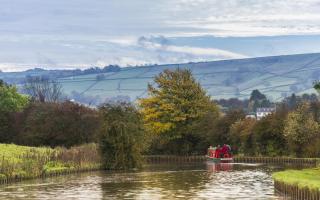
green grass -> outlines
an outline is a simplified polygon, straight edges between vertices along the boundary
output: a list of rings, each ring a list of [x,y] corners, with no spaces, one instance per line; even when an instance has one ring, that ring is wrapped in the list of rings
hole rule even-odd
[[[261,58],[227,61],[206,62],[200,63],[182,64],[178,67],[183,68],[191,69],[195,77],[208,91],[215,99],[235,97],[248,98],[253,89],[258,89],[265,93],[268,97],[272,97],[274,100],[281,99],[284,94],[290,95],[294,92],[302,92],[306,91],[314,93],[317,92],[312,89],[312,82],[316,74],[320,72],[320,69],[314,70],[320,63],[319,54],[309,54],[307,55],[299,55]],[[98,95],[103,99],[109,97],[120,95],[128,95],[133,101],[147,89],[147,83],[153,82],[152,78],[167,68],[173,70],[179,65],[160,65],[152,67],[125,68],[118,72],[106,74],[106,79],[91,87],[96,81],[97,74],[84,75],[60,79],[65,93],[69,94],[73,91],[84,92],[84,95],[94,96]],[[291,85],[296,85],[298,91],[292,90]]]
[[[305,54],[303,55],[298,55],[258,58],[253,58],[237,60],[205,62],[185,64],[165,65],[160,65],[149,67],[121,68],[121,71],[113,73],[105,73],[106,79],[97,83],[96,78],[97,74],[80,75],[60,78],[57,80],[61,82],[65,94],[70,95],[72,91],[76,91],[80,93],[84,92],[84,95],[91,96],[99,95],[104,100],[105,98],[120,95],[127,95],[133,100],[140,96],[147,87],[147,83],[153,82],[152,78],[161,72],[165,69],[174,69],[178,67],[191,69],[195,77],[201,84],[206,85],[210,84],[213,85],[208,91],[215,99],[235,97],[248,98],[252,90],[257,89],[262,90],[268,97],[272,97],[275,100],[282,97],[286,92],[289,96],[292,92],[299,93],[309,92],[310,93],[317,93],[312,88],[312,83],[320,72],[320,54]],[[20,72],[0,73],[0,79],[22,82],[26,76],[50,75],[48,71],[28,71],[26,72]],[[297,91],[291,89],[289,84],[297,85]],[[269,87],[275,87],[270,90]],[[238,87],[239,91],[234,89]]]
[[[0,144],[0,180],[7,179],[28,178],[32,178],[57,173],[61,173],[69,171],[97,169],[101,166],[100,158],[96,144],[89,144],[71,148],[69,149],[59,147],[54,149],[46,147],[34,147],[20,146],[12,144]]]
[[[293,170],[289,170],[273,173],[273,178],[277,181],[283,182],[288,184],[297,185],[302,188],[306,187],[314,189],[320,189],[320,168],[317,168],[313,169]]]

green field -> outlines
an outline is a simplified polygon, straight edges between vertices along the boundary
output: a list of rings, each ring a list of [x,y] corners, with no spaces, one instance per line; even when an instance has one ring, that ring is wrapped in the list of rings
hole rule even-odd
[[[0,180],[8,179],[31,178],[58,173],[64,173],[62,172],[90,169],[96,169],[100,168],[100,157],[95,144],[89,144],[71,148],[70,149],[60,148],[56,148],[54,149],[46,147],[32,147],[20,146],[12,144],[0,144]]]
[[[316,93],[312,88],[314,81],[320,79],[320,53],[314,53],[312,54],[305,54],[267,57],[229,60],[193,63],[144,66],[140,67],[126,67],[116,72],[104,73],[105,79],[97,79],[97,75],[102,75],[100,74],[74,75],[70,72],[62,78],[57,79],[63,86],[64,93],[72,99],[72,92],[76,92],[87,97],[99,98],[103,101],[107,98],[119,96],[128,96],[133,101],[141,97],[145,97],[148,83],[153,83],[153,78],[164,70],[167,69],[185,68],[191,70],[195,77],[214,99],[227,98],[249,98],[250,94],[254,89],[258,89],[265,93],[270,100],[277,101],[294,93],[301,94],[306,92],[311,93]],[[40,70],[30,70],[25,72],[5,73],[0,73],[0,79],[10,82],[18,79],[20,84],[23,82],[23,78],[27,76],[48,75],[59,72],[59,70],[52,71]]]
[[[293,185],[297,185],[302,188],[306,187],[314,189],[320,189],[320,168],[316,168],[314,169],[292,170],[288,170],[274,173],[273,178],[278,181]]]
[[[191,70],[196,78],[214,99],[235,97],[242,98],[248,98],[252,90],[258,89],[265,93],[272,100],[279,100],[292,93],[315,92],[312,88],[313,81],[320,79],[320,54],[305,54],[301,55],[281,56],[221,61],[168,65],[163,65],[143,67],[123,68],[120,72],[108,73],[105,74],[105,79],[100,81],[96,80],[97,74],[86,75],[60,79],[64,89],[65,93],[70,94],[73,90],[89,96],[94,96],[98,95],[103,98],[113,97],[119,95],[125,95],[130,97],[133,101],[140,97],[144,97],[146,94],[147,83],[152,83],[155,76],[166,69],[186,68]]]

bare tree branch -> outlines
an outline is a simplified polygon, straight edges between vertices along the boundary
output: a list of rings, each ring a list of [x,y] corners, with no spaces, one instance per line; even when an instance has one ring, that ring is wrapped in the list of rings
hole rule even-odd
[[[59,83],[53,80],[48,79],[48,78],[38,76],[36,77],[27,77],[25,82],[24,89],[25,93],[31,96],[34,101],[45,102],[58,102],[62,97],[62,85]]]

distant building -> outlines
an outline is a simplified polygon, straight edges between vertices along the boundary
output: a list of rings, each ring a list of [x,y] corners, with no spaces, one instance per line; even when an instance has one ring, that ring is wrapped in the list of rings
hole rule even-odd
[[[248,113],[246,116],[246,118],[256,119],[256,113]]]
[[[274,108],[257,108],[256,112],[256,116],[257,120],[259,120],[264,117],[265,117],[270,114],[274,112],[275,112],[276,109]]]

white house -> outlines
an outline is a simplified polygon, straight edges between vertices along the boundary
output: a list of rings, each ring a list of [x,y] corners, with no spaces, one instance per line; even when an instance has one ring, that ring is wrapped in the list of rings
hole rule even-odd
[[[275,108],[257,108],[256,113],[257,120],[259,120],[264,117],[274,112],[275,112]]]
[[[250,113],[246,115],[246,118],[255,119],[256,119],[256,113]]]

